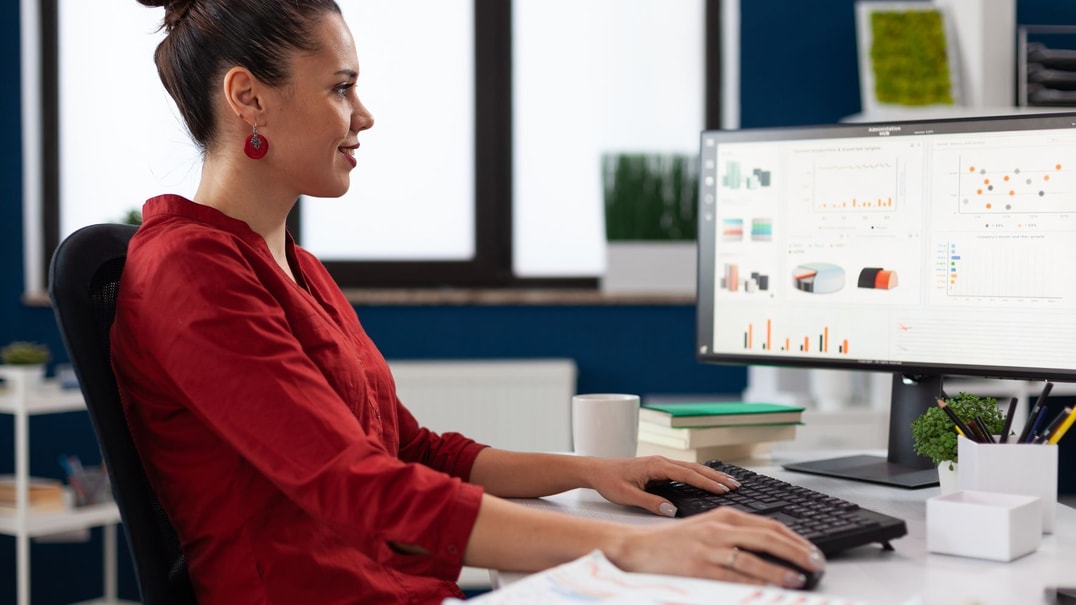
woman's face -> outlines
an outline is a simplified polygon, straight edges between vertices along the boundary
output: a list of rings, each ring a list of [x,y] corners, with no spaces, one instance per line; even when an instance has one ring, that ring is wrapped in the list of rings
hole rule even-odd
[[[339,197],[349,189],[350,171],[357,166],[358,132],[373,126],[373,118],[359,100],[355,88],[359,67],[353,39],[349,29],[340,15],[330,12],[315,28],[320,50],[315,53],[300,52],[294,55],[290,67],[290,82],[272,91],[272,102],[267,109],[266,124],[259,131],[264,132],[271,145],[267,159],[272,158],[271,166],[274,177],[283,179],[281,185],[295,190],[297,194],[319,197]]]

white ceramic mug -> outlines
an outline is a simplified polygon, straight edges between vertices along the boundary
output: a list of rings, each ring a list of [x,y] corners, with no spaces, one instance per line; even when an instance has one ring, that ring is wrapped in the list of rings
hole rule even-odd
[[[638,435],[638,423],[640,399],[638,395],[624,394],[580,394],[572,397],[572,427],[573,445],[575,453],[582,455],[610,458],[635,457]]]

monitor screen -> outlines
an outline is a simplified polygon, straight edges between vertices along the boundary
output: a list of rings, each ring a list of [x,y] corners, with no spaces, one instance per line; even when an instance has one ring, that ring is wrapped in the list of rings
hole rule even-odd
[[[793,366],[894,372],[895,399],[908,396],[901,384],[921,383],[920,392],[911,396],[920,406],[934,404],[944,374],[1076,381],[1076,282],[1066,269],[1076,256],[1076,113],[990,117],[703,132],[701,136],[697,358],[703,362]]]

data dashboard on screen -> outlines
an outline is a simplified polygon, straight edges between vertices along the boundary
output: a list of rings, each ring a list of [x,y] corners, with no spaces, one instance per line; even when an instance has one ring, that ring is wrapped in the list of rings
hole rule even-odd
[[[1021,114],[1016,116],[704,132],[701,137],[699,219],[698,358],[702,361],[1033,378],[1076,379],[1076,114]]]

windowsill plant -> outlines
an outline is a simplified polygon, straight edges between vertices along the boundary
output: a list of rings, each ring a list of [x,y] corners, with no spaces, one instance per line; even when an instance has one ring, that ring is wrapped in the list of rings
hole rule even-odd
[[[665,153],[610,153],[602,157],[607,270],[602,280],[602,289],[607,292],[630,293],[695,293],[695,280],[698,184],[698,160],[694,156]]]

